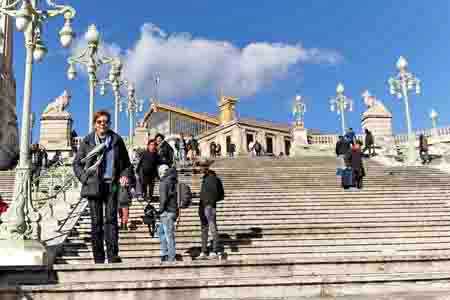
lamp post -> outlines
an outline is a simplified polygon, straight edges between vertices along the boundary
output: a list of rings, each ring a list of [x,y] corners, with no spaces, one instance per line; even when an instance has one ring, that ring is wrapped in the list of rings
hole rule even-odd
[[[97,80],[97,71],[102,65],[111,64],[115,60],[112,58],[104,56],[99,56],[98,50],[100,46],[100,34],[95,25],[90,25],[87,32],[85,34],[85,38],[88,44],[87,48],[84,49],[80,55],[69,57],[68,60],[69,67],[67,72],[68,80],[75,80],[77,73],[75,68],[75,64],[79,64],[86,67],[89,78],[89,90],[90,94],[89,101],[89,133],[93,130],[94,99],[95,87]]]
[[[306,111],[306,105],[303,100],[303,97],[299,95],[296,95],[294,102],[292,111],[294,116],[295,124],[294,124],[296,128],[304,128],[304,115]]]
[[[430,113],[430,118],[432,122],[432,128],[435,129],[437,128],[437,120],[439,115],[438,114],[433,108]]]
[[[398,99],[404,98],[406,120],[407,124],[408,136],[408,146],[407,163],[414,163],[417,158],[415,143],[416,138],[414,133],[412,131],[410,113],[408,92],[414,90],[418,96],[421,92],[421,87],[420,80],[407,70],[408,66],[408,62],[404,57],[400,56],[398,60],[396,65],[399,71],[399,72],[396,76],[392,77],[388,80],[391,95],[397,95]]]
[[[33,142],[33,137],[32,135],[33,129],[35,125],[35,113],[33,112],[31,112],[30,117],[30,144],[34,143]]]
[[[122,69],[122,64],[119,59],[115,59],[112,65],[108,78],[104,79],[99,82],[100,90],[100,95],[104,96],[106,93],[106,85],[111,85],[112,89],[115,99],[114,125],[114,131],[117,133],[119,129],[119,106],[121,101],[121,97],[120,88],[125,85],[128,85],[128,81],[124,79],[121,79]]]
[[[76,12],[71,6],[55,4],[53,0],[47,0],[48,9],[43,10],[37,7],[39,0],[19,0],[12,3],[11,5],[9,1],[0,1],[0,14],[4,16],[15,17],[17,30],[23,32],[25,39],[26,55],[22,112],[20,151],[19,163],[16,172],[13,200],[10,208],[2,218],[3,222],[0,226],[0,238],[20,240],[29,239],[39,239],[38,229],[34,225],[39,220],[40,216],[33,208],[31,200],[31,192],[29,188],[31,180],[31,171],[29,154],[30,150],[30,111],[32,92],[32,74],[34,62],[39,62],[43,60],[47,51],[42,39],[43,26],[45,22],[52,18],[60,15],[64,15],[65,23],[59,33],[61,45],[66,48],[70,46],[74,35],[71,25],[72,20],[75,16]],[[20,9],[16,8],[20,3]]]
[[[330,99],[330,108],[331,112],[336,110],[337,114],[341,116],[341,121],[342,133],[344,136],[345,132],[345,111],[347,110],[351,112],[353,109],[353,101],[345,96],[343,93],[344,93],[344,87],[342,83],[339,83],[336,89],[337,95],[336,97]]]
[[[137,113],[144,111],[143,110],[144,99],[137,100],[135,96],[135,88],[133,84],[129,82],[128,89],[128,95],[127,100],[120,103],[119,109],[122,113],[123,109],[122,104],[125,102],[127,105],[126,114],[128,115],[129,119],[129,137],[128,141],[130,148],[133,144],[133,136],[134,118],[134,114]]]

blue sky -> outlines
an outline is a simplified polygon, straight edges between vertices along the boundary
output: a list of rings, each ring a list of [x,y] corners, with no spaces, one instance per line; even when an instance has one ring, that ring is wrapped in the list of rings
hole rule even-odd
[[[249,116],[281,122],[291,121],[290,104],[296,92],[307,98],[306,126],[328,132],[338,132],[340,124],[337,115],[329,111],[329,98],[334,95],[337,83],[343,81],[347,95],[355,101],[355,111],[347,115],[348,124],[359,131],[361,114],[366,109],[361,99],[361,93],[366,89],[381,99],[394,115],[393,125],[396,132],[405,132],[404,104],[388,94],[387,78],[396,73],[395,62],[400,55],[405,55],[410,64],[410,70],[422,80],[422,95],[411,97],[413,128],[430,128],[429,111],[434,107],[440,114],[439,125],[447,125],[450,116],[448,100],[450,93],[450,28],[449,24],[450,2],[446,0],[434,0],[432,5],[419,1],[363,1],[349,0],[337,2],[321,0],[307,1],[216,1],[198,0],[176,1],[130,1],[133,5],[126,8],[117,1],[95,0],[95,9],[92,1],[70,1],[78,13],[73,27],[81,37],[89,24],[95,23],[101,32],[107,49],[120,53],[128,63],[127,75],[138,82],[139,98],[149,98],[153,93],[151,75],[158,71],[161,77],[161,101],[174,102],[196,111],[216,112],[216,98],[218,86],[225,87],[224,93],[241,96],[238,108],[240,116]],[[85,77],[80,76],[74,81],[66,80],[67,58],[72,52],[58,45],[57,33],[62,25],[62,20],[53,19],[45,29],[45,37],[50,53],[43,62],[34,66],[32,110],[40,114],[48,102],[67,88],[72,92],[73,98],[69,110],[73,115],[75,128],[80,135],[86,134],[88,119],[88,85]],[[23,91],[24,51],[22,34],[16,33],[15,68],[17,81],[18,111],[20,116]],[[112,96],[102,97],[98,95],[95,108],[113,109]],[[121,118],[121,134],[128,134],[127,121],[124,114]]]

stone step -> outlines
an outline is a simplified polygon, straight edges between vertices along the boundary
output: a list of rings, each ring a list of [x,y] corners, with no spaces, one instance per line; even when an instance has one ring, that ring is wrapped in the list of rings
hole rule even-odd
[[[378,274],[381,278],[393,273],[397,274],[396,280],[407,274],[433,272],[436,277],[440,270],[441,276],[446,273],[450,264],[448,260],[441,260],[439,264],[430,263],[430,258],[420,260],[399,256],[388,257],[376,256],[369,259],[357,257],[350,259],[340,257],[334,261],[328,258],[314,258],[308,261],[304,259],[285,259],[254,261],[250,260],[236,261],[220,261],[216,260],[185,262],[179,262],[175,265],[159,265],[148,261],[130,262],[125,264],[101,265],[87,264],[73,265],[55,265],[54,267],[60,283],[98,282],[100,278],[105,282],[115,281],[115,282],[163,280],[204,279],[229,279],[236,278],[245,279],[261,277],[286,278],[292,276],[303,276],[320,275],[324,280],[343,276]],[[341,268],[335,268],[332,262],[340,264]],[[109,276],[105,276],[108,272]]]
[[[369,257],[383,256],[383,254],[426,258],[433,257],[450,257],[450,248],[432,244],[427,247],[418,248],[401,246],[394,250],[388,247],[368,247],[362,246],[358,247],[354,246],[344,247],[316,247],[312,248],[300,247],[288,247],[268,248],[263,250],[254,248],[247,248],[240,246],[238,251],[225,248],[225,260],[232,261],[253,260],[294,259],[298,259],[311,260],[325,258],[332,260],[337,264],[340,259],[358,256]],[[123,262],[126,263],[137,261],[147,261],[157,263],[160,261],[160,254],[159,250],[151,251],[126,251],[118,250]],[[93,264],[93,256],[89,253],[77,253],[74,255],[64,255],[58,258],[57,264]],[[185,262],[189,262],[196,259],[200,252],[200,247],[186,249],[177,249],[177,260]],[[335,264],[334,268],[338,267]]]
[[[263,238],[259,239],[221,239],[221,243],[227,248],[233,249],[250,248],[257,248],[264,249],[272,247],[298,247],[337,246],[367,246],[368,248],[373,246],[382,247],[394,247],[396,250],[398,245],[417,245],[419,250],[422,245],[427,245],[443,243],[450,243],[450,236],[446,237],[413,237],[415,238],[406,237],[370,239],[351,239],[329,240],[314,240],[292,239],[267,239]],[[120,251],[138,251],[147,250],[152,251],[160,249],[159,240],[155,238],[144,243],[129,244],[121,244]],[[71,253],[91,253],[92,249],[91,245],[77,245],[65,244],[64,249],[66,254]],[[199,237],[198,238],[189,240],[184,240],[177,239],[177,249],[187,249],[201,246],[201,241]]]
[[[360,221],[362,222],[328,222],[324,221],[320,222],[311,222],[306,224],[301,222],[265,222],[257,225],[253,224],[248,224],[244,222],[227,224],[219,222],[218,226],[221,233],[226,233],[232,231],[241,230],[247,227],[249,231],[253,228],[264,231],[272,228],[277,229],[291,230],[292,229],[323,229],[327,230],[332,229],[344,228],[350,231],[355,230],[355,228],[371,228],[388,227],[397,229],[401,227],[436,226],[448,226],[450,222],[447,217],[445,220],[438,219],[420,220],[389,221],[383,220],[368,222]],[[181,223],[177,229],[177,234],[181,234],[181,232],[190,232],[195,231],[200,232],[200,226],[199,222],[192,222],[192,224]],[[77,226],[76,231],[79,237],[81,237],[83,232],[88,237],[90,233],[90,226]],[[132,236],[140,233],[144,233],[148,234],[148,230],[146,226],[142,225],[135,230],[126,233],[127,235]]]
[[[365,243],[374,240],[386,241],[393,240],[439,239],[440,238],[445,239],[450,238],[450,234],[447,229],[443,230],[413,231],[401,231],[381,232],[369,232],[363,233],[359,232],[341,233],[292,234],[288,233],[266,231],[262,232],[255,231],[253,232],[240,232],[233,234],[234,238],[227,234],[221,234],[221,242],[232,243],[242,240],[263,241],[291,241],[320,242],[331,243],[344,241],[345,242]],[[119,239],[121,245],[126,246],[141,245],[159,244],[159,240],[149,236],[143,237],[130,237],[121,231]],[[177,235],[177,243],[183,243],[200,242],[200,235],[193,233],[189,235]],[[86,240],[73,237],[66,242],[64,246],[71,247],[78,247],[85,248],[90,246],[90,243],[86,243]]]
[[[265,236],[279,235],[284,236],[286,235],[314,239],[327,238],[328,235],[332,239],[334,235],[341,236],[355,236],[367,235],[368,237],[372,235],[399,235],[408,234],[413,236],[423,234],[445,234],[450,231],[450,222],[448,225],[420,226],[405,226],[393,228],[391,227],[363,227],[345,228],[337,228],[333,227],[327,228],[267,228],[265,229],[258,227],[227,229],[226,233],[219,230],[222,236],[229,236],[255,238],[261,238]],[[139,232],[134,231],[130,231],[125,234],[120,234],[118,239],[125,241],[130,241],[138,239],[149,239],[149,234],[147,229]],[[74,241],[78,242],[82,241],[86,238],[91,238],[89,233],[79,232],[78,236],[69,236],[67,241]],[[177,238],[186,237],[190,238],[199,236],[198,232],[188,231],[178,231],[176,233]]]

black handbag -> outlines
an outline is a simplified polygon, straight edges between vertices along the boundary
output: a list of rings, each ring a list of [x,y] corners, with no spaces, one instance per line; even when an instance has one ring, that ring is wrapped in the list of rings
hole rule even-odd
[[[129,189],[128,187],[120,186],[119,189],[118,193],[118,197],[119,207],[122,208],[126,208],[130,206],[131,204],[131,200],[132,198],[130,194]]]
[[[82,198],[86,198],[90,199],[95,198],[99,198],[101,195],[101,188],[99,180],[97,175],[92,175],[87,178],[86,183],[83,183],[80,195]]]

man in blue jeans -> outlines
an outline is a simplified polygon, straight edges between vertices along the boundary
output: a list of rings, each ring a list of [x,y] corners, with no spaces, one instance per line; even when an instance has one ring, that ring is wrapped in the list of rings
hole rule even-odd
[[[177,218],[178,209],[176,185],[177,185],[177,173],[175,168],[170,168],[166,165],[161,165],[158,169],[160,180],[160,186],[159,190],[160,196],[160,204],[159,211],[160,221],[159,234],[161,249],[161,262],[175,262],[176,260],[175,226],[175,222]]]
[[[205,167],[203,171],[204,174],[201,187],[199,209],[198,211],[201,223],[201,231],[202,247],[199,259],[204,259],[207,257],[208,247],[208,237],[209,231],[211,231],[212,239],[212,251],[208,254],[212,259],[220,255],[219,250],[219,245],[218,232],[216,218],[216,207],[218,202],[224,199],[224,192],[223,185],[220,179],[217,177],[215,172]]]

